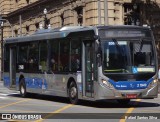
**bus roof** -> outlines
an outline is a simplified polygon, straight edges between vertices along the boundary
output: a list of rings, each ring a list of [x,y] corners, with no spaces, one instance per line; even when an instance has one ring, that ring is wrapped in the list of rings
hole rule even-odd
[[[41,40],[50,39],[63,38],[67,37],[70,33],[76,32],[89,31],[94,31],[96,34],[96,30],[103,29],[119,29],[123,28],[130,29],[148,29],[150,28],[139,26],[123,25],[117,26],[119,25],[115,26],[116,25],[112,26],[66,26],[61,28],[49,29],[41,29],[35,32],[34,34],[26,36],[16,37],[9,38],[5,39],[5,42],[3,43],[17,43],[31,41]]]

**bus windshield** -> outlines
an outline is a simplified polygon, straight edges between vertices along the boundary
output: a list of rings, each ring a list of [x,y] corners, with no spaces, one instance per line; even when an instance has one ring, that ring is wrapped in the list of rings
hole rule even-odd
[[[153,45],[151,40],[145,40],[139,39],[135,40],[119,39],[111,39],[109,40],[102,40],[102,44],[101,42],[102,48],[103,65],[103,69],[105,73],[131,73],[129,74],[142,73],[155,72],[155,65]]]

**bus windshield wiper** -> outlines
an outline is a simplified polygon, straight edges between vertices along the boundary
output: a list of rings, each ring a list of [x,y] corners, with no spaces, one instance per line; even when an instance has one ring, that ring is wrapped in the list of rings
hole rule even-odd
[[[140,45],[139,52],[143,51],[142,50],[143,44],[144,44],[144,40],[142,39],[140,39]]]
[[[125,54],[124,51],[118,43],[119,42],[115,39],[112,39],[116,46],[116,47],[123,56]]]
[[[116,39],[112,39],[115,44],[115,45],[117,49],[120,53],[122,55],[125,66],[127,63],[125,58],[125,54],[126,54],[123,48],[121,47]]]

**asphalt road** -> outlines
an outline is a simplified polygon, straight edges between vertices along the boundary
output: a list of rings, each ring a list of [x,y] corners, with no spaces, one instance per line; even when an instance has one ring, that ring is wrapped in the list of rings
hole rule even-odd
[[[98,122],[96,121],[103,122],[109,121],[114,122],[123,122],[128,121],[134,122],[137,120],[144,122],[142,121],[152,121],[159,122],[160,120],[160,94],[158,98],[152,99],[144,99],[146,100],[138,99],[134,100],[128,105],[121,105],[119,104],[115,101],[107,100],[109,101],[94,102],[86,101],[81,101],[79,105],[73,105],[69,103],[67,98],[49,96],[41,95],[35,95],[33,94],[29,96],[31,97],[26,98],[22,98],[19,94],[19,92],[15,91],[7,90],[9,89],[3,87],[2,83],[0,83],[0,109],[1,119],[10,118],[12,119],[4,120],[0,120],[3,121],[10,121],[12,120],[22,122],[21,118],[22,119],[26,121],[45,122],[53,122],[53,120],[59,122],[64,122],[68,121],[69,122],[73,122],[77,121],[80,122],[84,121],[91,122]]]

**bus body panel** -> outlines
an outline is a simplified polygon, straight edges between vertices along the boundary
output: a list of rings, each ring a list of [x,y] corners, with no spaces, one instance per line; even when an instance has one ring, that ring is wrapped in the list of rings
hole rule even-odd
[[[34,93],[50,95],[57,96],[68,97],[68,91],[67,84],[71,78],[76,82],[78,89],[78,94],[80,99],[82,99],[82,86],[81,73],[80,72],[76,73],[63,75],[61,74],[46,74],[48,73],[43,74],[39,74],[23,73],[17,73],[16,76],[16,89],[18,92],[19,88],[19,82],[20,76],[23,76],[25,80],[26,85],[26,89],[28,93]],[[4,86],[8,88],[10,88],[10,84],[11,84],[9,77],[9,73],[4,73]]]
[[[155,62],[155,74],[151,77],[146,80],[131,80],[133,81],[125,80],[121,80],[115,81],[108,76],[104,73],[102,63],[99,67],[98,56],[98,50],[97,45],[99,46],[101,42],[100,42],[99,38],[94,37],[99,35],[98,31],[101,29],[107,30],[108,29],[119,29],[123,28],[128,29],[139,29],[146,30],[150,31],[150,29],[140,27],[126,26],[116,26],[118,27],[111,26],[108,27],[92,27],[81,29],[59,32],[43,33],[39,35],[34,35],[27,37],[19,37],[11,39],[7,39],[5,42],[6,44],[13,45],[19,44],[25,42],[33,42],[31,41],[37,42],[41,39],[48,42],[48,40],[55,39],[71,39],[68,41],[71,41],[73,36],[73,38],[81,41],[81,47],[83,44],[83,49],[80,51],[82,52],[81,57],[82,69],[79,71],[70,71],[66,72],[62,71],[50,71],[50,69],[48,61],[48,70],[46,71],[34,73],[21,72],[17,71],[16,76],[16,83],[15,90],[19,90],[19,85],[21,77],[23,76],[25,81],[26,87],[27,92],[57,96],[68,97],[68,89],[70,81],[74,81],[76,84],[78,92],[78,99],[92,100],[92,101],[96,100],[113,99],[125,99],[128,94],[133,98],[127,98],[127,99],[146,98],[156,98],[158,94],[157,73],[157,59],[155,45],[153,41],[153,50]],[[10,72],[4,72],[4,87],[11,88],[12,81],[10,81]],[[93,80],[93,89],[90,90],[87,86],[87,80]],[[91,71],[89,75],[86,74],[88,65],[96,71]],[[91,51],[87,56],[91,56],[92,52],[96,53],[92,55],[94,58],[86,57],[87,53],[84,51]],[[87,62],[89,58],[93,61]],[[70,48],[69,56],[72,53]],[[90,36],[86,36],[88,31]],[[136,39],[140,37],[136,37],[130,37]],[[67,38],[68,34],[71,37]],[[135,98],[132,95],[136,95],[136,98]],[[110,40],[114,42],[111,37]],[[137,71],[134,75],[139,73]],[[114,45],[111,42],[110,45]],[[104,85],[104,82],[108,84]],[[83,33],[85,35],[83,38]],[[156,82],[153,84],[154,80]],[[91,32],[94,31],[94,34]],[[154,41],[154,39],[150,40]],[[69,43],[71,46],[71,42]],[[70,58],[71,61],[71,55]],[[60,41],[59,44],[60,46]]]

